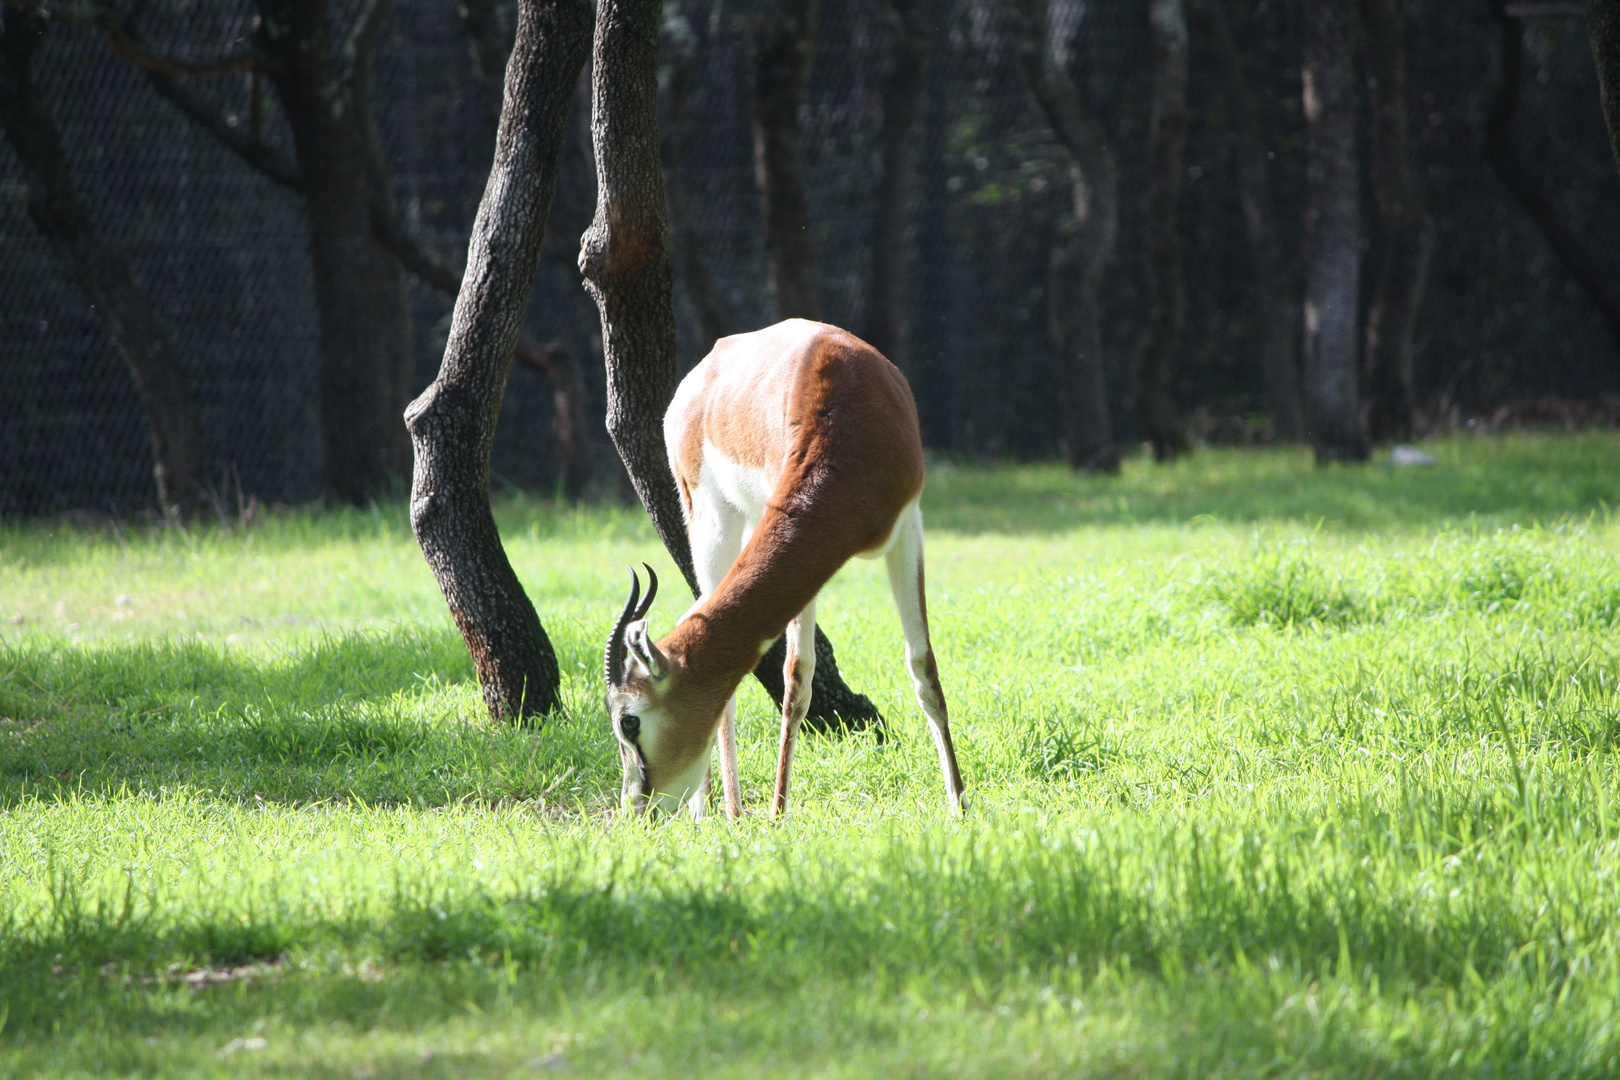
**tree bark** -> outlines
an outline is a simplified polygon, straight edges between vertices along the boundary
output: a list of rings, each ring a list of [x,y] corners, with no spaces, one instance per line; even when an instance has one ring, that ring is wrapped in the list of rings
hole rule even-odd
[[[1612,151],[1620,165],[1620,0],[1589,0],[1587,11],[1587,25],[1599,80],[1601,101]]]
[[[1306,294],[1305,315],[1305,394],[1309,432],[1318,461],[1364,461],[1370,453],[1363,425],[1358,391],[1356,335],[1358,317],[1361,234],[1357,153],[1354,42],[1356,0],[1315,0],[1305,8],[1304,110],[1307,124]]]
[[[1176,415],[1170,384],[1185,331],[1185,296],[1177,215],[1187,128],[1188,35],[1183,0],[1153,0],[1150,9],[1154,62],[1144,240],[1148,298],[1147,331],[1136,358],[1133,393],[1136,416],[1150,442],[1155,460],[1168,461],[1189,450],[1188,438]]]
[[[206,460],[198,405],[192,384],[164,324],[139,286],[124,252],[102,241],[77,197],[59,135],[46,104],[32,78],[32,66],[45,30],[45,20],[26,10],[10,5],[0,10],[0,120],[18,156],[26,182],[25,202],[31,217],[76,280],[124,358],[142,399],[152,449],[154,476],[160,504],[166,516],[182,518],[197,514],[209,505]]]
[[[1484,127],[1484,154],[1505,185],[1539,229],[1548,244],[1570,274],[1596,304],[1619,351],[1620,347],[1620,287],[1616,286],[1562,218],[1557,207],[1526,170],[1513,147],[1512,127],[1522,85],[1524,62],[1523,21],[1506,13],[1504,4],[1498,3],[1494,9],[1500,32],[1500,67],[1498,92]],[[1599,27],[1603,25],[1600,12]]]
[[[881,159],[872,242],[872,264],[863,331],[864,339],[907,374],[911,374],[908,310],[908,280],[912,209],[916,185],[918,117],[924,86],[935,7],[934,0],[886,0],[880,8],[893,36],[892,65],[884,81],[882,122],[879,137]]]
[[[670,251],[676,270],[676,280],[685,293],[693,314],[699,355],[706,355],[718,339],[734,331],[734,320],[709,267],[691,212],[684,163],[690,129],[690,70],[698,40],[680,0],[666,0],[663,27],[663,48],[661,154],[666,196]]]
[[[586,417],[585,390],[573,353],[560,340],[543,345],[522,328],[515,347],[515,360],[546,377],[551,382],[563,496],[572,502],[584,498],[594,470],[589,424]],[[506,19],[499,0],[460,0],[456,10],[467,40],[472,73],[481,90],[492,136],[497,134],[502,108],[504,74],[513,49],[515,28]],[[579,171],[579,162],[570,160],[570,152],[578,150],[571,134],[564,139],[563,156],[542,243],[542,256],[554,259],[574,274],[578,273],[573,237],[584,228],[569,229],[569,218],[578,215],[578,192],[571,200],[564,193],[570,164]],[[461,286],[461,275],[445,267],[445,272],[418,276],[454,301]],[[418,273],[412,259],[405,259],[406,267]]]
[[[800,105],[814,59],[819,0],[772,0],[767,14],[754,28],[752,36],[752,80],[751,93],[755,174],[761,201],[768,269],[768,288],[777,320],[794,317],[819,320],[822,310],[811,234],[806,185]]]
[[[1118,221],[1116,164],[1100,125],[1093,119],[1050,44],[1047,0],[1008,0],[1016,57],[1024,80],[1055,136],[1069,153],[1073,201],[1072,220],[1054,244],[1049,268],[1048,311],[1059,362],[1058,396],[1067,455],[1073,468],[1114,474],[1119,468],[1119,453],[1114,441],[1107,400],[1105,367],[1101,351],[1100,285],[1114,253]]]
[[[470,651],[491,717],[524,719],[551,712],[558,703],[559,672],[552,647],[502,548],[489,503],[489,463],[500,406],[541,249],[567,129],[569,107],[590,40],[592,16],[589,0],[522,0],[512,61],[508,65],[494,164],[471,234],[465,279],[457,297],[446,352],[437,378],[409,407],[404,418],[416,450],[411,502],[412,527]]]
[[[1406,0],[1362,0],[1362,23],[1368,38],[1365,59],[1370,101],[1371,130],[1369,140],[1371,185],[1381,225],[1382,257],[1367,320],[1364,347],[1363,383],[1369,435],[1376,440],[1400,440],[1412,436],[1416,410],[1412,382],[1414,336],[1434,244],[1434,227],[1424,208],[1409,161],[1406,97]]]
[[[593,128],[598,175],[598,212],[583,241],[580,257],[581,272],[601,314],[608,397],[608,428],[638,494],[664,544],[696,596],[697,585],[676,486],[668,465],[662,421],[676,386],[672,275],[667,249],[666,211],[657,133],[657,64],[660,0],[600,0],[594,49]],[[850,690],[840,676],[830,643],[818,629],[816,673],[808,722],[812,729],[882,727],[882,719],[869,699]],[[780,702],[784,644],[780,639],[754,672],[775,700]]]
[[[1259,335],[1259,366],[1273,438],[1295,442],[1303,436],[1297,352],[1299,299],[1296,281],[1284,257],[1259,114],[1227,16],[1226,0],[1199,0],[1191,10],[1203,20],[1218,65],[1233,128],[1238,193],[1253,264],[1255,303]]]

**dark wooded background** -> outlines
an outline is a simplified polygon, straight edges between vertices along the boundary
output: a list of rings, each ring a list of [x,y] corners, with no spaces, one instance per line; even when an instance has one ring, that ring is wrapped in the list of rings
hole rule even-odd
[[[103,237],[127,251],[196,384],[215,489],[289,503],[319,497],[322,487],[316,392],[316,320],[305,224],[298,198],[264,179],[173,108],[87,24],[54,25],[34,71],[55,115],[79,195]],[[973,456],[1053,457],[1059,434],[1046,294],[1052,237],[1071,197],[1061,151],[1031,102],[992,4],[975,0],[941,2],[921,109],[910,282],[912,378],[930,447]],[[1437,239],[1417,336],[1414,387],[1426,416],[1480,412],[1512,399],[1620,393],[1620,356],[1599,315],[1487,163],[1480,146],[1499,74],[1500,34],[1487,3],[1410,0],[1410,149]],[[17,160],[0,141],[0,515],[84,509],[124,512],[154,506],[151,453],[137,392],[106,331],[23,209]],[[1249,266],[1220,74],[1196,22],[1191,41],[1189,133],[1179,211],[1188,323],[1171,390],[1198,437],[1238,439],[1264,409]],[[426,243],[458,259],[488,171],[494,135],[451,0],[396,0],[376,52],[375,104],[402,219]],[[824,317],[855,328],[863,322],[878,169],[881,91],[892,40],[871,2],[825,0],[804,114],[811,217]],[[688,4],[696,39],[688,87],[691,122],[683,162],[695,235],[736,330],[771,322],[751,137],[744,5]],[[1147,6],[1142,0],[1052,3],[1076,27],[1070,69],[1106,129],[1121,169],[1119,249],[1104,289],[1104,328],[1115,428],[1124,443],[1141,438],[1120,390],[1143,327],[1142,209],[1152,68]],[[1620,176],[1607,144],[1586,30],[1577,18],[1530,20],[1523,95],[1512,135],[1519,158],[1610,277],[1620,281]],[[570,264],[594,202],[584,119],[576,114],[577,148],[566,160],[527,326],[537,340],[563,340],[581,360],[600,488],[615,489],[617,472],[601,425],[603,383],[594,309]],[[1230,7],[1262,112],[1287,255],[1297,267],[1305,177],[1299,0]],[[559,484],[551,382],[519,366],[510,379],[493,461],[498,482],[549,492]],[[148,23],[147,42],[170,56],[218,57],[248,32],[247,0],[176,3]],[[418,389],[431,379],[443,350],[450,302],[412,279]],[[199,94],[246,122],[247,83],[239,74],[196,84]],[[688,299],[676,280],[683,367],[698,359]],[[1367,197],[1367,281],[1381,252]],[[284,141],[284,120],[271,108],[265,130]]]

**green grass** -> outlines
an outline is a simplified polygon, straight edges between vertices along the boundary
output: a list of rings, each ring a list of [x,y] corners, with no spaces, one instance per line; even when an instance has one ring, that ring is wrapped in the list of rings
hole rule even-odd
[[[934,468],[928,492],[930,611],[972,806],[965,823],[947,820],[937,765],[899,664],[900,640],[878,563],[852,563],[817,608],[850,679],[889,715],[894,741],[810,739],[797,755],[794,810],[781,826],[762,818],[776,739],[767,699],[746,688],[739,732],[751,816],[740,824],[631,821],[614,812],[618,769],[599,704],[600,647],[634,561],[674,574],[640,514],[508,499],[497,510],[509,551],[559,651],[567,710],[536,733],[486,721],[470,665],[397,505],[372,513],[281,512],[229,533],[0,524],[0,1076],[495,1076],[1386,1077],[1611,1077],[1620,1073],[1620,776],[1620,520],[1620,438],[1591,435],[1441,441],[1435,469],[1314,469],[1303,454],[1206,452],[1169,468],[1134,460],[1120,479],[1078,479],[1059,467]],[[671,594],[653,618],[666,627],[684,606]]]

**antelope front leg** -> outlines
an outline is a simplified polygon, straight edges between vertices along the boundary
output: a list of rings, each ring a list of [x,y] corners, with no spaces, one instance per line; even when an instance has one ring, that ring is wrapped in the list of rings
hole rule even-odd
[[[742,810],[736,740],[735,718],[736,712],[736,696],[732,695],[723,713],[718,736],[721,781],[727,820],[736,821],[741,817]]]
[[[792,757],[801,723],[808,710],[811,694],[815,660],[814,637],[814,600],[787,627],[782,701],[783,717],[772,812],[774,817],[779,817],[786,811],[789,777]]]

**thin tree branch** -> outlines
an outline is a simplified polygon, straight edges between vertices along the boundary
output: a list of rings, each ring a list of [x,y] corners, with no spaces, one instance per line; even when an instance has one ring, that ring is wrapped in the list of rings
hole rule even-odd
[[[302,181],[297,166],[259,136],[256,123],[244,130],[232,124],[224,114],[177,81],[179,77],[211,78],[236,72],[266,72],[269,66],[264,55],[254,51],[208,64],[192,64],[161,57],[146,50],[138,40],[133,29],[134,12],[125,19],[106,4],[92,4],[93,23],[101,30],[113,52],[144,70],[157,92],[233,152],[277,184],[295,191],[300,190]]]
[[[1584,17],[1587,13],[1587,6],[1585,2],[1549,2],[1547,3],[1527,3],[1509,4],[1504,9],[1505,14],[1515,18],[1535,18]]]
[[[225,146],[276,184],[294,191],[302,191],[302,180],[297,165],[249,129],[233,126],[223,113],[200,98],[170,75],[149,68],[146,73],[157,93],[168,100]]]
[[[112,8],[96,4],[92,8],[95,23],[102,31],[113,51],[124,59],[149,72],[176,77],[211,79],[239,73],[261,67],[263,58],[255,49],[203,63],[185,61],[150,52],[138,41]]]
[[[354,25],[345,43],[344,54],[348,66],[345,74],[352,78],[363,69],[369,82],[370,65],[376,42],[391,7],[391,0],[367,0],[366,5]]]
[[[391,205],[374,199],[371,206],[371,222],[374,236],[399,259],[405,268],[429,286],[452,300],[459,294],[463,277],[462,272],[425,247],[401,225]]]

